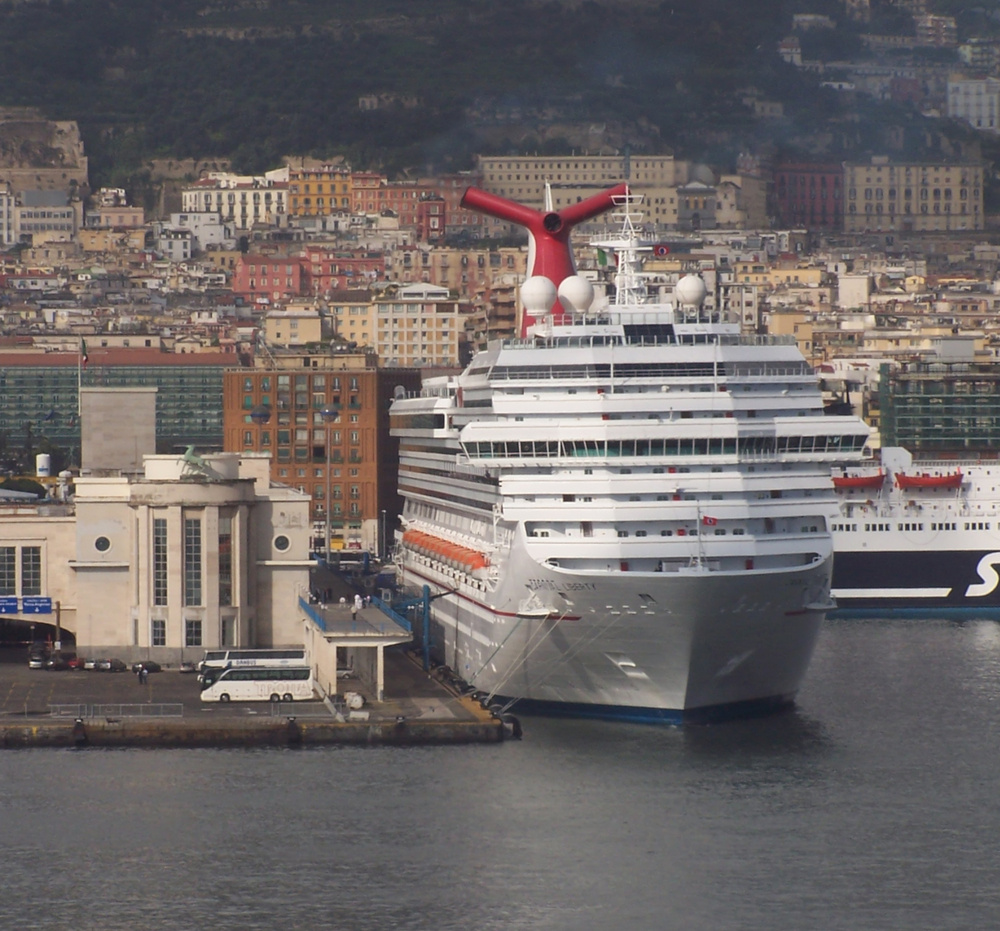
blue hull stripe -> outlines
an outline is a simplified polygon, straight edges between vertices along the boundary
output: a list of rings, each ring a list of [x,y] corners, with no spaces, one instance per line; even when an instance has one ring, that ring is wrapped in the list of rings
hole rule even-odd
[[[686,710],[543,701],[527,699],[514,700],[508,697],[495,696],[491,704],[512,705],[508,710],[513,715],[523,714],[559,717],[582,718],[664,725],[705,724],[760,716],[793,707],[793,699],[788,696],[776,696],[750,701]]]

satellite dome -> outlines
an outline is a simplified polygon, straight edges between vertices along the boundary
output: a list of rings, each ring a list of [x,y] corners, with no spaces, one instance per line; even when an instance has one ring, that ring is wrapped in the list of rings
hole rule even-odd
[[[542,276],[533,276],[526,279],[521,286],[520,292],[522,304],[527,312],[532,316],[538,316],[549,312],[556,300],[557,294],[556,286],[549,278]]]
[[[590,307],[594,299],[594,288],[590,281],[578,275],[566,277],[558,287],[558,299],[566,311],[573,313],[585,313]]]
[[[704,301],[707,291],[705,283],[698,275],[688,274],[678,281],[674,290],[677,301],[680,305],[699,306]]]

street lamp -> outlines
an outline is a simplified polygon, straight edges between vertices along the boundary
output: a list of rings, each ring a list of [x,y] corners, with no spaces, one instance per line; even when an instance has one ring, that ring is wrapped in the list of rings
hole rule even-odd
[[[384,560],[387,549],[385,540],[386,526],[386,509],[381,509],[381,518],[379,538],[378,554],[380,562]]]
[[[323,549],[325,562],[329,567],[331,527],[330,511],[331,507],[331,445],[330,424],[336,421],[340,413],[331,405],[321,410],[320,414],[326,426],[326,471],[325,524],[325,533]]]

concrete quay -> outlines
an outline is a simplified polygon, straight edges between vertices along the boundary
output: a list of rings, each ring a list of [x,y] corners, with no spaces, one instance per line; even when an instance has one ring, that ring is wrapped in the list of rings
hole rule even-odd
[[[504,738],[504,724],[470,698],[456,695],[402,650],[386,651],[386,691],[382,701],[371,700],[362,683],[352,679],[339,680],[341,694],[354,690],[366,699],[361,711],[345,710],[342,701],[329,699],[275,704],[264,702],[201,703],[196,676],[168,668],[153,674],[142,684],[132,672],[30,670],[25,662],[0,664],[0,748],[65,747],[300,747],[330,745],[438,745],[501,742]]]

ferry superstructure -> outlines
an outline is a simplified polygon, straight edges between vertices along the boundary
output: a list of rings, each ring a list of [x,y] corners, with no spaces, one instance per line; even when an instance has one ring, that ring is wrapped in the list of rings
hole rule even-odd
[[[520,293],[530,323],[519,338],[493,342],[459,376],[428,379],[420,397],[400,397],[391,406],[392,433],[400,438],[399,490],[405,502],[395,559],[405,588],[430,588],[432,645],[437,658],[486,696],[558,713],[651,721],[700,719],[780,706],[791,701],[804,677],[830,597],[832,543],[828,521],[837,508],[830,477],[833,462],[860,456],[869,428],[855,418],[825,416],[815,377],[791,340],[743,335],[706,303],[702,279],[689,274],[676,284],[674,302],[654,303],[646,291],[632,195],[615,197],[623,217],[623,236],[598,244],[618,258],[614,303],[594,308],[592,285],[574,274],[556,284],[542,275],[526,279]]]
[[[833,587],[839,614],[883,617],[890,614],[1000,618],[1000,461],[983,459],[915,460],[904,448],[883,448],[879,462],[866,467],[834,470],[834,482],[841,509],[832,524],[836,553]]]

